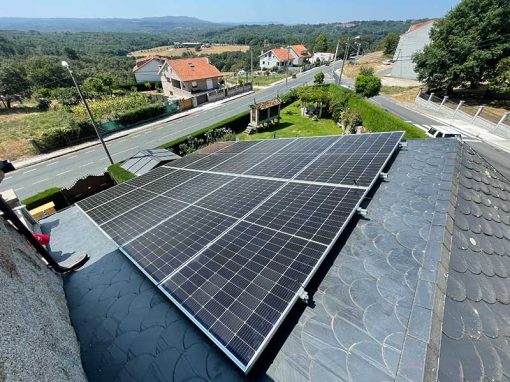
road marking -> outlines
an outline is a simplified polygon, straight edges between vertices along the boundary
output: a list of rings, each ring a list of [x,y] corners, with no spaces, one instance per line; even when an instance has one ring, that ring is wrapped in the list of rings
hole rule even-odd
[[[77,157],[77,155],[72,155],[74,156],[67,157],[67,159],[71,159]]]
[[[79,166],[79,168],[82,168],[90,165],[94,163],[95,162],[90,162],[88,163],[87,163],[83,165]]]
[[[96,151],[96,149],[93,149],[91,150],[86,151],[83,153],[87,154],[85,153],[90,153]]]
[[[50,163],[45,166],[48,167],[56,164],[60,162],[59,161],[55,161],[55,162]]]
[[[120,143],[123,142],[127,139],[122,139],[116,142]]]
[[[37,168],[33,168],[33,169],[28,170],[22,173],[25,174],[26,174],[34,171],[38,169]]]
[[[26,187],[19,187],[15,189],[17,190],[18,191],[25,188]]]
[[[135,149],[137,149],[137,147],[132,147],[134,148],[130,148],[114,153],[112,154],[115,155],[128,151]]]
[[[33,183],[34,185],[37,184],[44,182],[48,180],[48,178],[44,179],[43,179],[39,181]]]
[[[71,170],[67,170],[69,171],[65,171],[61,173],[56,174],[56,176],[58,176],[71,172]]]
[[[467,139],[463,138],[462,141],[467,142],[482,142],[481,140],[477,139]]]
[[[7,180],[12,178],[12,176],[7,176],[9,177],[5,177],[4,180]]]

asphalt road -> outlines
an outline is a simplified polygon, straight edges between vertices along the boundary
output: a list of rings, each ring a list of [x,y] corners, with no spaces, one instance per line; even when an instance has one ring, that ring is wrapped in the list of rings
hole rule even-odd
[[[330,72],[332,67],[319,67],[306,72],[294,79],[289,78],[288,86],[283,82],[253,94],[238,98],[220,105],[214,108],[201,111],[179,119],[169,122],[114,140],[107,142],[107,146],[115,162],[124,160],[142,149],[152,148],[189,134],[247,110],[255,97],[258,102],[270,99],[293,88],[312,81],[315,74],[319,71]],[[91,174],[98,174],[104,172],[109,163],[101,146],[99,144],[83,150],[74,152],[63,156],[14,171],[6,174],[4,179],[0,186],[0,191],[13,188],[20,199],[24,198],[51,187],[72,185],[78,178]],[[341,64],[337,61],[336,68]]]
[[[254,97],[259,101],[270,99],[293,88],[312,81],[315,73],[322,70],[326,73],[326,82],[332,82],[331,68],[314,68],[295,79],[289,79],[287,87],[284,82],[250,95],[245,96],[220,105],[212,109],[207,109],[173,121],[164,123],[118,139],[110,141],[107,145],[115,162],[128,158],[141,149],[151,148],[194,132],[231,116],[247,110]],[[18,196],[22,199],[48,188],[56,186],[68,186],[83,175],[103,173],[109,163],[101,146],[96,145],[86,149],[75,152],[6,174],[4,180],[0,185],[0,190],[14,188]],[[410,122],[423,129],[433,125],[441,125],[434,120],[396,103],[390,97],[378,96],[371,99],[374,103],[406,121]],[[499,170],[510,179],[510,162],[507,158],[509,154],[477,139],[469,139],[471,145],[482,154]],[[343,79],[343,85],[352,86],[352,81]],[[335,65],[337,69],[342,62],[338,62]]]

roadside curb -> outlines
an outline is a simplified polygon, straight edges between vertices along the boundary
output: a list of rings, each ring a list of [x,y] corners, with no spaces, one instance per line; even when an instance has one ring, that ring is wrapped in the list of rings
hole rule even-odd
[[[239,98],[253,94],[256,91],[250,91],[248,92],[237,95],[218,101],[195,108],[155,121],[136,127],[115,133],[109,136],[104,138],[105,142],[113,141],[130,135],[134,135],[141,131],[152,128],[156,126],[176,120],[214,108]],[[46,154],[41,154],[25,160],[14,161],[13,164],[16,170],[22,169],[34,165],[67,155],[68,154],[83,150],[100,144],[99,138],[67,148],[62,149]]]

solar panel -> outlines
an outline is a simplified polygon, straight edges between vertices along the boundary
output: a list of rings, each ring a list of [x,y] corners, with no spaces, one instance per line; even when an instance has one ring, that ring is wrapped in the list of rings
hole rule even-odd
[[[275,191],[282,186],[282,182],[250,178],[238,178],[225,186],[197,202],[198,205],[211,210],[239,218],[242,217],[268,197]]]
[[[218,146],[218,150],[209,154],[194,153],[128,183],[80,202],[80,207],[120,246],[122,251],[210,338],[245,372],[249,371],[343,230],[395,150],[404,133],[388,133],[241,142]]]
[[[328,245],[333,241],[340,227],[344,225],[355,207],[364,193],[362,189],[345,188],[308,184],[290,183],[247,216],[245,220],[270,228],[307,239],[312,240]]]
[[[170,274],[233,224],[236,220],[230,217],[196,207],[191,206],[150,229],[126,244],[122,248],[129,256],[151,276],[153,280],[157,283]]]
[[[134,189],[134,187],[127,183],[124,183],[117,186],[108,189],[94,195],[78,202],[77,204],[82,210],[87,211],[99,206]]]
[[[101,225],[101,227],[120,247],[137,235],[145,231],[149,230],[158,223],[188,206],[188,204],[162,196],[157,197],[130,210]]]
[[[275,329],[284,312],[295,298],[297,293],[325,250],[325,246],[242,221],[204,252],[164,283],[163,287],[186,311],[245,367],[249,364],[269,333]]]

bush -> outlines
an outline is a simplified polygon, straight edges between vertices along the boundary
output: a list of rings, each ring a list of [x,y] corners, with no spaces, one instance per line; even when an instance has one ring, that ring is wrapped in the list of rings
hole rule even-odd
[[[321,85],[325,82],[324,81],[325,76],[323,72],[321,71],[317,73],[316,73],[314,77],[314,84]]]
[[[380,78],[376,77],[377,76],[369,75],[370,76],[360,74],[356,79],[355,84],[355,89],[356,93],[360,94],[368,98],[378,95],[381,88],[381,82]]]
[[[43,111],[48,111],[51,101],[45,98],[40,98],[39,100],[38,98],[38,102],[37,106],[38,110]]]
[[[122,163],[117,163],[110,165],[107,169],[107,170],[112,178],[115,182],[117,184],[119,184],[134,178],[136,177],[136,175],[125,169],[121,167]]]
[[[294,102],[298,99],[298,94],[296,90],[295,89],[291,89],[290,91],[283,94],[279,96],[280,99],[283,105],[284,106],[288,105]]]
[[[427,138],[425,132],[411,124],[406,122],[375,105],[363,98],[354,95],[348,99],[348,107],[357,112],[361,117],[363,121],[363,125],[371,132],[404,131],[406,132],[405,137],[406,139],[415,138]]]
[[[166,112],[166,107],[162,102],[157,104],[149,104],[144,106],[140,106],[134,109],[130,110],[126,112],[115,114],[114,121],[122,125],[127,125],[131,124],[152,118],[156,117]]]
[[[362,125],[362,119],[359,113],[350,108],[347,108],[341,113],[340,118],[345,133],[354,134],[356,133],[356,127]]]
[[[171,149],[175,152],[179,152],[179,145],[184,144],[189,144],[189,138],[206,139],[206,133],[219,128],[225,127],[232,131],[233,134],[245,130],[249,122],[250,114],[251,112],[248,111],[238,114],[195,132],[189,136],[176,139],[159,146],[159,148]]]
[[[369,76],[374,76],[374,69],[371,67],[366,67],[364,66],[360,68],[360,75]]]
[[[60,188],[54,187],[22,200],[22,204],[26,205],[27,209],[30,210],[50,202],[54,203],[57,210],[67,207],[69,205],[61,192]]]

